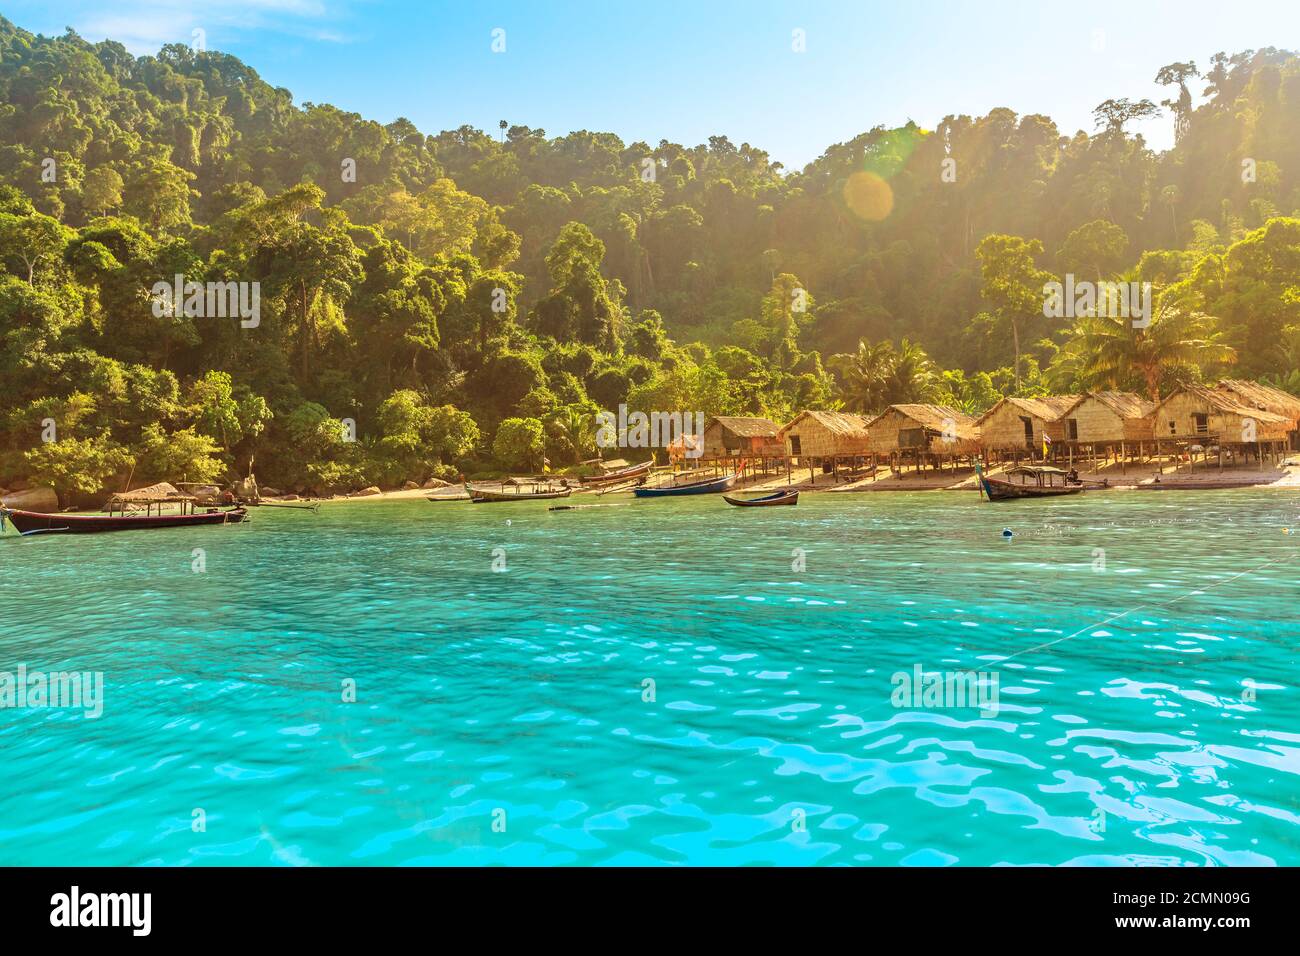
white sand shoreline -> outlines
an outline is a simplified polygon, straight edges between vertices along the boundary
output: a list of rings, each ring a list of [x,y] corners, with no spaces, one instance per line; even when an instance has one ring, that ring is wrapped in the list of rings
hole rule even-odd
[[[1300,489],[1300,465],[1263,471],[1249,468],[1189,470],[1185,467],[1167,470],[1158,476],[1151,470],[1121,474],[1117,467],[1096,472],[1080,472],[1080,476],[1091,481],[1109,480],[1109,487],[1088,489],[1094,491],[1165,490],[1170,491],[1225,490],[1236,488],[1276,489]],[[849,481],[834,482],[833,476],[818,474],[814,484],[807,478],[791,481],[784,475],[772,475],[738,485],[737,490],[748,492],[773,491],[789,488],[812,494],[838,494],[934,491],[978,491],[973,473],[966,471],[955,475],[897,476],[886,474]],[[310,497],[288,498],[284,496],[262,499],[269,503],[335,504],[428,499],[436,502],[468,500],[461,485],[436,489],[411,489],[387,491],[362,496]],[[575,498],[596,497],[593,493],[575,489]],[[610,497],[626,495],[628,491],[615,493]]]

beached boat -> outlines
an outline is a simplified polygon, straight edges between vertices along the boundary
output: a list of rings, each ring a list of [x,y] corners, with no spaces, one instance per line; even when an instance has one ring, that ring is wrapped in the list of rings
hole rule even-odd
[[[558,485],[550,479],[540,478],[509,478],[494,486],[466,484],[466,488],[473,503],[482,503],[533,500],[549,500],[567,497],[572,494],[572,489],[562,483]]]
[[[0,506],[0,531],[6,520],[22,535],[76,533],[95,533],[241,523],[248,516],[244,507],[223,510],[208,508],[199,511],[194,495],[183,494],[167,482],[111,496],[105,506],[105,514],[38,513]]]
[[[731,489],[738,477],[735,472],[721,476],[678,484],[652,487],[638,487],[633,489],[634,496],[644,498],[690,495],[724,492]]]
[[[724,494],[723,499],[730,505],[745,507],[761,507],[787,505],[796,505],[799,497],[799,490],[784,489],[774,493],[754,498],[736,498]]]
[[[622,483],[648,474],[654,463],[653,458],[641,463],[601,474],[584,476],[577,480],[584,485],[602,485]]]
[[[114,515],[44,514],[0,507],[0,515],[10,523],[23,535],[43,533],[90,533],[240,523],[246,519],[247,511],[243,507],[227,510],[212,509],[184,514]]]
[[[1045,465],[1023,465],[1008,469],[1003,477],[995,478],[987,476],[977,466],[977,477],[984,492],[991,501],[997,501],[1030,498],[1053,497],[1083,493],[1086,486],[1070,473],[1056,467]]]
[[[246,519],[247,511],[241,507],[228,510],[210,509],[179,514],[143,514],[87,515],[56,513],[52,514],[32,512],[0,507],[0,525],[7,519],[22,536],[46,533],[93,533],[239,523]]]

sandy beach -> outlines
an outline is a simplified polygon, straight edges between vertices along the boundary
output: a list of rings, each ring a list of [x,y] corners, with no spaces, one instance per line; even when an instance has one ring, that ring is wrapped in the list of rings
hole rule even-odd
[[[1220,469],[1199,463],[1194,468],[1184,464],[1159,470],[1148,464],[1138,467],[1130,465],[1123,471],[1116,465],[1096,470],[1079,469],[1079,477],[1091,481],[1108,481],[1109,488],[1096,490],[1204,490],[1239,487],[1276,488],[1300,488],[1300,460],[1290,459],[1280,467],[1241,467]],[[882,467],[874,475],[848,479],[818,473],[815,478],[780,475],[758,475],[738,483],[735,489],[751,493],[793,488],[805,493],[849,494],[854,493],[937,491],[978,491],[973,470],[957,468],[956,472],[918,474],[908,471],[897,475]],[[412,500],[427,498],[435,502],[466,501],[463,486],[453,485],[442,489],[415,489],[384,491],[376,494],[327,498],[299,498],[284,503],[327,504]],[[588,497],[593,492],[575,488],[575,496]],[[987,473],[995,476],[1004,470],[998,466]],[[284,498],[266,498],[268,502],[280,502]],[[652,482],[657,484],[664,480],[660,474]],[[628,490],[611,496],[631,494]]]

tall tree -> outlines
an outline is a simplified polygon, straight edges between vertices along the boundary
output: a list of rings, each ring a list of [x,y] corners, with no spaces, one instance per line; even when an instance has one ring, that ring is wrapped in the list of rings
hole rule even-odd
[[[1044,301],[1043,285],[1052,277],[1035,265],[1035,257],[1043,251],[1042,241],[1007,235],[990,235],[980,242],[975,252],[980,263],[982,280],[981,297],[989,305],[996,330],[1010,330],[1014,352],[1013,374],[1017,390],[1021,380],[1021,333],[1029,324],[1042,317]]]

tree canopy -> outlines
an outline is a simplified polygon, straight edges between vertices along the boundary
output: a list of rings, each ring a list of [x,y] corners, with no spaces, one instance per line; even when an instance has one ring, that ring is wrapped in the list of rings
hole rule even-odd
[[[384,125],[326,104],[299,103],[232,55],[175,45],[135,58],[117,42],[33,35],[0,18],[0,392],[0,481],[51,481],[66,495],[88,495],[145,475],[202,481],[255,468],[264,483],[319,491],[468,470],[574,463],[593,451],[586,419],[626,401],[653,410],[787,417],[803,406],[876,410],[888,401],[939,399],[976,412],[1002,396],[1105,385],[1154,393],[1226,370],[1300,389],[1300,57],[1270,48],[1164,65],[1154,78],[1172,91],[1162,105],[1116,97],[1096,107],[1097,131],[1062,132],[1049,117],[996,108],[985,116],[948,115],[935,129],[877,127],[836,145],[800,171],[787,171],[760,149],[716,134],[700,145],[625,143],[613,134],[581,130],[556,137],[526,126],[422,132],[404,118]],[[1152,282],[1158,307],[1151,327],[1134,331],[1095,315],[1044,316],[1043,284],[1070,274],[1081,280]],[[258,323],[201,315],[156,288],[177,278],[206,287],[258,283]],[[1158,154],[1126,126],[1166,108],[1177,145]],[[55,420],[57,440],[43,439],[45,420]]]

